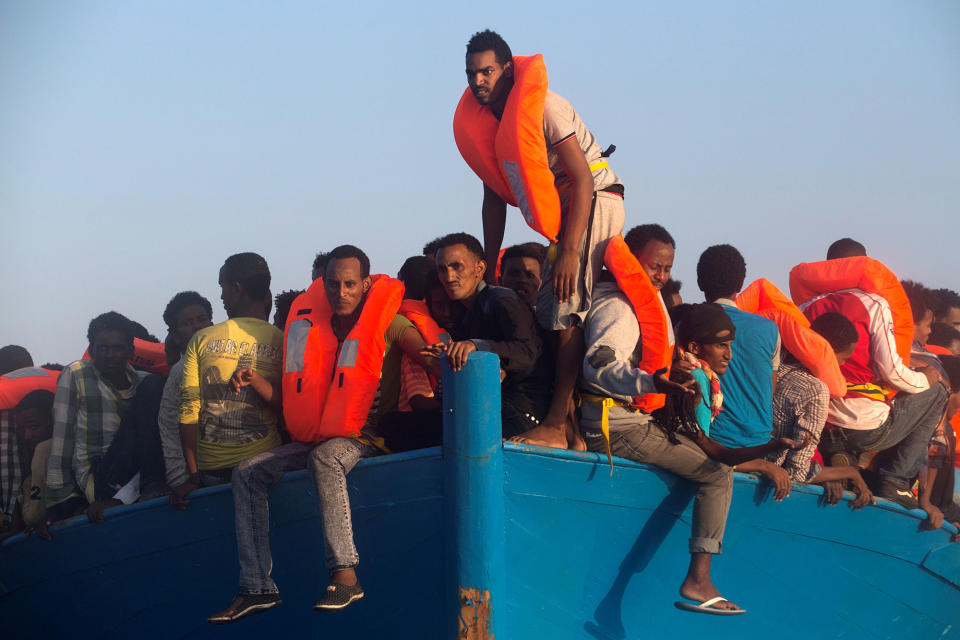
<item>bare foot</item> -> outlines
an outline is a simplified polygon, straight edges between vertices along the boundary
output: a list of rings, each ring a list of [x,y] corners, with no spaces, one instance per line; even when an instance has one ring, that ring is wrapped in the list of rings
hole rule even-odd
[[[585,442],[576,426],[568,422],[565,427],[565,431],[568,449],[576,451],[586,451],[587,449]]]
[[[565,449],[568,448],[568,438],[564,426],[557,428],[542,424],[509,439],[509,441],[519,443]]]

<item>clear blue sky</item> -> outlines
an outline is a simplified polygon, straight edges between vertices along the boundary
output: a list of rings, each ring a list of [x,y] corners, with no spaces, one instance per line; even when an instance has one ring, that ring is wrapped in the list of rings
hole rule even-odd
[[[459,157],[450,132],[453,109],[464,86],[464,45],[472,32],[489,27],[501,32],[517,54],[544,53],[553,90],[570,100],[603,145],[618,145],[611,162],[626,184],[627,225],[662,222],[678,240],[676,270],[686,300],[699,301],[694,272],[699,253],[712,243],[731,242],[747,257],[748,281],[762,275],[785,287],[787,271],[797,262],[822,259],[830,241],[850,234],[901,275],[937,287],[960,288],[960,2],[754,2],[505,3],[138,2],[5,2],[0,7],[0,344],[20,343],[39,361],[69,362],[82,354],[88,320],[107,309],[121,311],[163,338],[162,308],[176,291],[194,288],[210,298],[221,322],[217,271],[228,254],[250,250],[263,254],[272,268],[274,292],[307,286],[313,255],[348,241],[370,253],[375,271],[395,273],[402,261],[436,235],[461,229],[480,235],[480,183]],[[507,242],[537,239],[511,209]]]

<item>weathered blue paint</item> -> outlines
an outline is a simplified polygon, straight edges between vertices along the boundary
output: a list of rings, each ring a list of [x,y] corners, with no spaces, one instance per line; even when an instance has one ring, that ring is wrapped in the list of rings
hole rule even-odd
[[[107,511],[107,523],[93,527],[81,517],[54,527],[52,543],[16,536],[0,546],[0,628],[12,638],[212,638],[319,637],[447,639],[459,612],[458,587],[476,584],[490,590],[496,640],[773,637],[779,640],[822,638],[960,638],[960,545],[948,543],[954,527],[922,532],[923,515],[882,501],[857,513],[843,505],[822,506],[819,487],[795,486],[785,502],[773,502],[767,483],[737,473],[723,552],[713,563],[713,577],[720,591],[749,610],[745,616],[724,618],[680,612],[672,607],[686,563],[692,499],[689,485],[664,471],[618,458],[611,478],[605,456],[510,444],[500,447],[496,372],[485,355],[472,356],[464,373],[445,378],[455,432],[446,434],[446,447],[363,460],[348,477],[365,598],[340,613],[320,615],[309,608],[327,582],[313,485],[303,472],[290,474],[271,491],[271,532],[276,578],[284,601],[280,607],[223,628],[205,623],[206,615],[224,606],[236,591],[237,566],[230,487],[199,490],[183,513],[158,500]],[[474,388],[471,371],[482,378]]]
[[[448,637],[456,637],[460,630],[471,630],[469,638],[493,638],[502,627],[504,601],[504,502],[500,412],[499,358],[495,354],[474,352],[460,371],[454,373],[445,361],[443,374],[444,448],[444,497],[446,529],[450,539],[448,590],[454,601],[448,623]]]

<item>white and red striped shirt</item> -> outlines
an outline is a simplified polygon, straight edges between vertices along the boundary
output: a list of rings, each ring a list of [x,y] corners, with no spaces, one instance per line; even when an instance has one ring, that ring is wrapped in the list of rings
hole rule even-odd
[[[811,320],[826,312],[839,312],[849,319],[857,328],[859,339],[853,354],[841,369],[848,384],[863,384],[867,383],[886,384],[902,392],[913,394],[928,390],[929,383],[925,375],[909,368],[897,353],[893,319],[889,304],[882,296],[857,289],[847,289],[818,296],[801,306],[801,310]],[[858,430],[876,429],[887,420],[890,408],[889,404],[851,391],[843,398],[831,400],[827,418],[829,425]]]

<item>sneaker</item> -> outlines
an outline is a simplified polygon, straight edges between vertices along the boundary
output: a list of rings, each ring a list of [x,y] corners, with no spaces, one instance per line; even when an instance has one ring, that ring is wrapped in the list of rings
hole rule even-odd
[[[326,592],[313,606],[314,610],[323,611],[329,611],[342,609],[357,600],[361,599],[364,595],[362,588],[359,584],[351,586],[347,585],[332,583],[327,588]]]
[[[281,600],[278,593],[257,594],[247,593],[239,593],[225,610],[217,612],[208,617],[208,622],[216,624],[226,624],[234,622],[244,617],[267,610],[280,604]]]
[[[900,505],[908,509],[919,509],[919,504],[912,491],[901,487],[890,481],[883,481],[874,497],[880,497]]]

